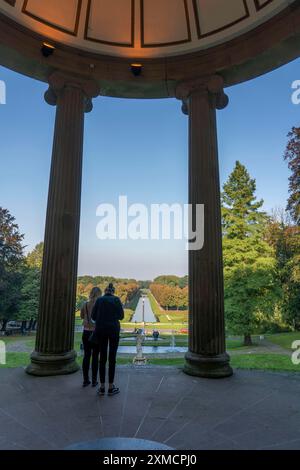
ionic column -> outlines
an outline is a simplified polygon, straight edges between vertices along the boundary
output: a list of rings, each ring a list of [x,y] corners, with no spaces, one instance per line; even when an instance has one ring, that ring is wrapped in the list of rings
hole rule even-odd
[[[216,121],[216,109],[223,109],[228,103],[228,97],[224,94],[222,77],[213,76],[180,84],[177,88],[176,96],[183,101],[183,112],[189,115],[189,202],[192,206],[194,214],[197,203],[204,205],[204,244],[202,249],[194,250],[189,250],[189,350],[186,355],[185,370],[187,374],[203,377],[224,377],[232,375],[232,370],[229,364],[229,357],[225,350],[224,300],[221,221],[220,192]]]
[[[93,81],[77,79],[55,72],[49,79],[49,88],[45,95],[46,102],[51,105],[56,105],[56,116],[46,221],[38,326],[35,350],[31,357],[31,363],[26,370],[29,374],[41,376],[67,374],[77,371],[76,354],[73,348],[74,344],[74,334],[76,287],[79,237],[82,167],[84,124],[84,113],[91,111],[92,107],[91,99],[99,94],[99,89]]]

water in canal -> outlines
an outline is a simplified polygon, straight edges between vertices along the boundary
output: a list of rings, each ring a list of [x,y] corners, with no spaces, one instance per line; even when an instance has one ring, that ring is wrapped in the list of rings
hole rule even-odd
[[[144,321],[147,323],[154,323],[157,321],[152,309],[150,302],[148,297],[141,297],[138,303],[134,314],[132,318],[132,323],[139,322],[143,322],[143,299],[144,301]]]

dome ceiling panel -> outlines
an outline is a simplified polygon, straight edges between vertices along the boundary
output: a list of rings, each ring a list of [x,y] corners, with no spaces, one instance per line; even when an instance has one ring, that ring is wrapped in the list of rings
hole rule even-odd
[[[194,0],[194,6],[197,25],[198,37],[201,38],[223,31],[250,17],[248,5],[246,0],[230,0],[230,8],[228,8],[228,2],[224,2],[223,0],[210,0],[209,2],[206,0]]]
[[[135,0],[89,0],[88,5],[87,18],[85,30],[85,39],[105,44],[128,47],[134,47],[134,36]]]
[[[271,18],[297,0],[0,0],[0,12],[12,18],[19,23],[51,40],[56,44],[61,43],[95,53],[113,56],[135,58],[135,59],[174,56],[202,50],[221,44],[247,32]]]
[[[52,27],[60,29],[67,33],[77,35],[81,11],[82,0],[69,0],[65,1],[59,0],[25,0],[22,8],[22,12],[39,22],[44,23]]]
[[[155,47],[171,45],[183,43],[191,41],[191,36],[189,15],[187,3],[187,0],[141,0],[141,25],[142,47]]]
[[[254,0],[255,4],[257,10],[259,10],[265,7],[266,6],[268,5],[266,4],[272,3],[272,0]]]

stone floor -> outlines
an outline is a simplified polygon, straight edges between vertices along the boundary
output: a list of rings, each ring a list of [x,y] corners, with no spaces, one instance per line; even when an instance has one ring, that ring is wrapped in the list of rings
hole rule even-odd
[[[148,367],[139,369],[124,366],[118,369],[117,382],[123,392],[119,396],[98,398],[93,388],[81,389],[81,373],[70,376],[45,378],[41,379],[27,376],[22,369],[1,369],[0,374],[0,449],[62,449],[75,443],[88,441],[103,437],[131,437],[159,442],[176,449],[300,449],[300,375],[244,371],[236,371],[233,377],[220,380],[199,379],[187,376],[175,368]]]

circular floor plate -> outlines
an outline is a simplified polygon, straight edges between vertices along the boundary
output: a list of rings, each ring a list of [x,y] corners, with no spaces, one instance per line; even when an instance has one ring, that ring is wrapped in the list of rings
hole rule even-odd
[[[66,450],[126,450],[173,450],[173,449],[163,444],[156,442],[147,440],[130,438],[104,438],[93,441],[91,441],[74,444],[66,448]]]

